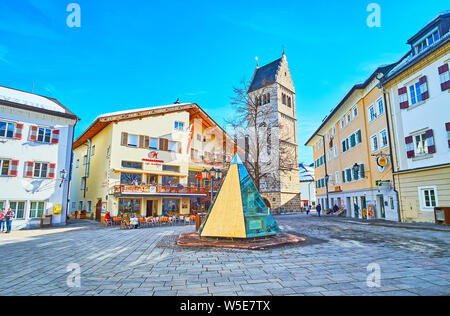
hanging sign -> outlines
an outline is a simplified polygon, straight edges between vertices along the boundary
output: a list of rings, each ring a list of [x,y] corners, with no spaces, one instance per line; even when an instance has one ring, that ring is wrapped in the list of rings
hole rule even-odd
[[[383,156],[377,158],[377,164],[380,172],[384,171],[387,166],[389,162],[388,158]]]

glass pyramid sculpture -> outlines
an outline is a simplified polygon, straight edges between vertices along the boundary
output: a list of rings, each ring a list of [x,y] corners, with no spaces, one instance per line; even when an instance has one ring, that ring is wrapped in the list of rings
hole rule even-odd
[[[277,234],[281,232],[278,226],[248,173],[244,165],[237,154],[231,163],[230,167],[216,198],[215,202],[211,206],[206,217],[199,230],[200,237],[230,238],[243,239],[268,236]]]

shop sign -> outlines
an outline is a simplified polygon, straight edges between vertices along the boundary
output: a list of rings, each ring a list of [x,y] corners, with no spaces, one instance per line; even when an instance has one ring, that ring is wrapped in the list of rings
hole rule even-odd
[[[150,189],[152,187],[144,186],[139,186],[125,185],[123,188],[123,193],[152,193]],[[154,186],[153,189],[154,187],[156,191],[156,189]]]
[[[146,158],[142,159],[143,161],[147,162],[160,163],[164,163],[164,161],[162,160],[158,160],[158,157],[159,153],[155,151],[151,151],[150,153],[149,151],[148,157],[149,159]]]
[[[387,166],[389,162],[388,158],[383,156],[377,158],[377,162],[378,168],[380,172],[383,172]]]
[[[61,214],[62,208],[62,206],[58,205],[57,205],[53,207],[53,214]]]

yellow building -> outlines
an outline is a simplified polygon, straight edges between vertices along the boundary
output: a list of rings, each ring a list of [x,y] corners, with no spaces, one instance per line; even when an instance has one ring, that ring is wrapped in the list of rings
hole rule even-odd
[[[450,207],[450,74],[449,70],[450,60],[450,35],[449,31],[450,19],[450,13],[447,11],[440,14],[426,25],[408,41],[410,50],[394,69],[389,72],[382,81],[388,102],[390,127],[392,136],[394,175],[395,185],[399,193],[401,215],[402,221],[427,222],[435,222],[435,207]]]
[[[100,220],[102,211],[108,210],[113,216],[128,212],[135,212],[142,216],[155,216],[167,213],[187,214],[206,209],[209,205],[210,180],[200,180],[199,176],[203,170],[212,168],[225,171],[235,152],[234,141],[196,104],[173,104],[163,106],[132,110],[101,115],[75,141],[73,147],[73,178],[71,192],[71,211],[86,210],[95,219]]]
[[[321,205],[323,210],[333,209],[335,205],[340,209],[344,209],[348,217],[398,220],[398,200],[392,184],[392,174],[389,139],[383,91],[379,89],[379,79],[395,65],[378,68],[364,83],[355,85],[327,117],[305,145],[313,147],[315,166],[316,194],[317,203]]]

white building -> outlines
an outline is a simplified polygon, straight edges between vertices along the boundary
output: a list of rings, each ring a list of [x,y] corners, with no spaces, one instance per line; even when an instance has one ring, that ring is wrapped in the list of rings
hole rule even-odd
[[[66,221],[70,180],[71,157],[74,128],[78,120],[76,116],[56,100],[46,97],[1,86],[0,88],[0,208],[10,208],[16,213],[13,222],[13,229],[29,228],[39,226],[42,215],[52,215],[52,225],[64,225]]]
[[[308,165],[301,163],[299,165],[300,172],[299,173],[300,179],[301,201],[301,206],[304,207],[307,205],[311,207],[315,207],[316,203],[315,187],[314,168],[314,164]]]
[[[400,62],[397,66],[388,73],[383,82],[388,101],[390,115],[389,120],[392,138],[394,144],[393,161],[395,184],[399,194],[403,221],[435,222],[434,207],[450,207],[450,78],[449,74],[450,56],[450,10],[440,14],[426,25],[408,41],[411,50]]]

